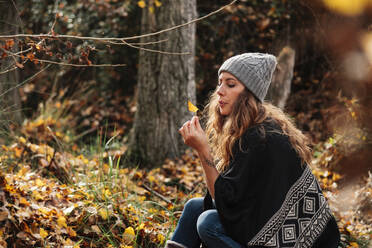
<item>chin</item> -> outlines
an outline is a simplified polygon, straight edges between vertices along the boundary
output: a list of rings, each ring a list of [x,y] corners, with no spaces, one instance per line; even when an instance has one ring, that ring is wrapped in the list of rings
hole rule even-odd
[[[228,114],[228,113],[225,112],[227,111],[221,111],[221,108],[219,111],[220,115],[225,116],[229,115]]]

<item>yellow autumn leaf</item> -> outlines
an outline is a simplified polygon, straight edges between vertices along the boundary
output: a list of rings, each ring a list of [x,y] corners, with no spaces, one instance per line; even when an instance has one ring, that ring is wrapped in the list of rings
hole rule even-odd
[[[20,137],[19,140],[20,143],[25,144],[26,144],[26,139],[24,137]]]
[[[65,217],[61,216],[57,219],[57,222],[58,226],[63,227],[65,227],[66,229],[67,226]]]
[[[367,6],[369,4],[369,0],[323,0],[324,4],[330,9],[336,12],[346,15],[353,16],[361,14]]]
[[[45,198],[37,191],[32,191],[32,196],[35,200],[39,201],[37,200],[42,200]]]
[[[45,184],[42,180],[38,179],[37,178],[35,182],[36,186],[41,187],[43,187]]]
[[[137,226],[136,230],[140,230],[145,228],[145,227],[144,223],[142,223],[138,226]]]
[[[140,8],[144,8],[146,5],[145,1],[141,0],[137,2],[137,3]]]
[[[359,247],[358,243],[354,242],[350,242],[351,247]]]
[[[127,229],[126,227],[124,234],[133,235],[134,237],[135,233],[133,227],[128,227]]]
[[[149,175],[148,178],[149,182],[152,183],[156,181],[155,177],[151,175]]]
[[[124,234],[123,235],[123,239],[127,245],[128,244],[131,243],[135,238],[135,233],[133,227],[127,227],[125,230]]]
[[[196,112],[199,110],[196,106],[192,104],[190,100],[188,100],[188,110],[195,113]]]
[[[156,0],[155,1],[155,5],[156,7],[160,7],[162,4],[160,1]]]
[[[161,243],[159,244],[163,244],[165,240],[165,238],[162,234],[158,233],[157,236],[157,240]]]
[[[39,230],[40,235],[43,239],[47,237],[48,236],[48,232],[46,231],[42,228],[40,228],[40,232]]]
[[[108,218],[108,211],[105,209],[101,208],[98,213],[99,213],[99,215],[103,218],[101,219],[107,220]]]

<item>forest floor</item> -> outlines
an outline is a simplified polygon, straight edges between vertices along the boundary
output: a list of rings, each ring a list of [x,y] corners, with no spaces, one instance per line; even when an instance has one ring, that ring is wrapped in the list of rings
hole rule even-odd
[[[134,99],[117,93],[104,97],[93,95],[79,100],[66,98],[63,91],[39,106],[38,114],[26,121],[6,139],[1,140],[0,155],[0,247],[163,247],[164,243],[172,234],[185,202],[192,197],[203,196],[205,191],[201,168],[197,157],[191,150],[178,159],[166,160],[160,167],[153,169],[125,168],[121,166],[125,160],[126,140],[135,109]],[[314,159],[311,168],[318,179],[337,220],[342,237],[341,247],[369,247],[372,239],[371,216],[372,175],[369,173],[368,146],[363,145],[367,138],[358,130],[356,134],[346,136],[324,133],[319,126],[326,117],[318,114],[319,110],[300,112],[289,106],[289,113],[295,117],[299,126],[308,125],[308,132],[315,136]],[[353,104],[353,99],[340,99],[343,107]],[[354,109],[347,108],[352,121],[355,117]],[[311,98],[316,104],[317,96]]]

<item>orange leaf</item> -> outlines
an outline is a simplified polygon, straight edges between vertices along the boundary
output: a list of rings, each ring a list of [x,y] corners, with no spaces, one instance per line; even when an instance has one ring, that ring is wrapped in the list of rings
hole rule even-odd
[[[195,113],[196,112],[199,110],[196,106],[192,104],[190,100],[188,100],[188,110]]]
[[[29,53],[26,55],[29,60],[30,58],[30,61],[33,61],[35,57],[33,53]]]
[[[140,8],[144,8],[146,5],[145,1],[141,0],[137,2],[137,3]]]
[[[6,49],[8,50],[13,47],[14,43],[14,40],[12,39],[8,39],[10,40],[6,40]]]
[[[25,205],[26,206],[30,206],[30,204],[24,197],[20,197],[19,203]]]

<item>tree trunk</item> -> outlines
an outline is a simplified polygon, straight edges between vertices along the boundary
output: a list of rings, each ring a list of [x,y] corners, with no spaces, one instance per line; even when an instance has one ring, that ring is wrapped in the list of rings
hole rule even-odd
[[[137,107],[127,155],[130,161],[134,160],[141,166],[150,167],[159,165],[167,158],[172,158],[180,156],[186,148],[178,131],[182,124],[193,116],[187,109],[187,100],[196,101],[195,88],[194,55],[195,45],[195,25],[194,24],[150,38],[142,38],[140,42],[146,42],[166,40],[166,41],[151,45],[146,45],[145,48],[155,49],[174,53],[189,52],[189,55],[173,55],[149,52],[141,49],[139,59],[137,103]],[[144,7],[142,15],[142,33],[144,34],[160,30],[184,23],[196,18],[196,0],[163,0],[161,6],[154,8],[155,12]]]
[[[273,76],[272,82],[268,91],[266,99],[272,102],[272,104],[284,110],[285,105],[290,93],[291,89],[291,82],[293,77],[293,73],[295,60],[295,52],[292,48],[288,47],[284,47],[280,53],[277,58],[278,64]]]
[[[0,131],[9,127],[9,124],[21,123],[23,117],[21,110],[21,103],[19,93],[17,87],[19,80],[19,75],[18,70],[13,70],[13,71],[6,73],[0,75]],[[0,34],[18,34],[17,14],[15,9],[11,1],[4,1],[0,3],[0,9],[8,11],[1,11],[0,16]],[[14,67],[16,57],[15,59],[9,56],[2,59],[0,65],[0,72],[6,71],[6,70]],[[11,51],[15,53],[18,49],[16,40],[14,44]]]

